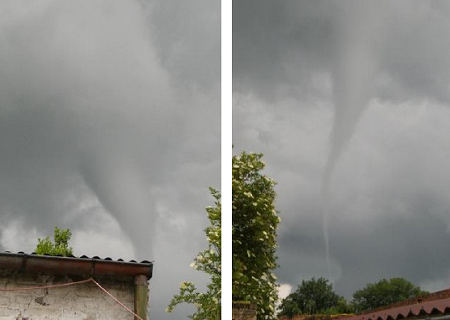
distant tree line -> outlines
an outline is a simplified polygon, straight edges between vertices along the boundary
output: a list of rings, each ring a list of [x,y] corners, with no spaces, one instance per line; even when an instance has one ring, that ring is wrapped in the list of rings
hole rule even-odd
[[[282,300],[281,304],[278,308],[279,312],[279,316],[284,315],[292,318],[294,315],[303,314],[313,315],[318,314],[331,314],[358,313],[420,296],[426,295],[429,293],[424,291],[407,280],[403,278],[399,278],[383,279],[375,283],[369,283],[362,289],[356,291],[353,295],[353,300],[349,302],[343,297],[335,293],[331,283],[326,279],[321,277],[317,279],[315,277],[308,281],[302,280],[295,291]]]

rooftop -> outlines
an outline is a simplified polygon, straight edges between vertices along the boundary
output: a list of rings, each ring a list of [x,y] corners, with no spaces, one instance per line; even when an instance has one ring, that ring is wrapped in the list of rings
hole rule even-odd
[[[424,319],[429,319],[441,317],[450,314],[450,289],[440,291],[424,296],[411,299],[401,302],[376,309],[364,312],[362,314],[349,317],[345,317],[345,320],[395,320],[407,318]]]
[[[149,279],[152,277],[153,263],[145,260],[140,262],[132,260],[127,262],[121,259],[113,260],[108,257],[103,259],[97,256],[91,258],[87,256],[75,257],[49,256],[45,255],[27,254],[22,252],[12,253],[7,251],[0,254],[0,270],[14,271],[23,273],[27,272],[34,273],[46,273],[58,275],[63,275],[85,277],[104,277],[133,278],[139,275],[144,275]]]

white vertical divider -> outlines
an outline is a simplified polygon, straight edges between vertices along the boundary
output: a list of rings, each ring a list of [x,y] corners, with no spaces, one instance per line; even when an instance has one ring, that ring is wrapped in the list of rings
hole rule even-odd
[[[221,183],[222,205],[222,295],[221,299],[222,307],[222,320],[232,319],[232,216],[232,0],[222,0],[221,3]]]

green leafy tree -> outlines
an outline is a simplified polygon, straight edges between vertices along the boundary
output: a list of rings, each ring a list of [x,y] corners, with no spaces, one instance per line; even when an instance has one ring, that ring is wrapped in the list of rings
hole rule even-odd
[[[307,281],[303,280],[294,293],[292,293],[284,299],[279,307],[280,312],[279,315],[285,315],[292,317],[297,314],[307,314],[312,315],[320,313],[322,314],[327,313],[341,313],[347,306],[345,299],[334,292],[332,285],[327,279],[320,277],[319,279],[313,278]]]
[[[261,159],[263,154],[247,153],[243,152],[239,155],[233,157],[232,162],[232,261],[232,295],[234,301],[247,301],[256,305],[258,320],[267,319],[275,319],[275,303],[277,299],[276,280],[273,270],[277,267],[275,254],[277,245],[276,240],[276,231],[280,220],[274,206],[276,194],[274,190],[275,182],[270,178],[261,173],[265,166]]]
[[[282,300],[282,302],[278,308],[280,310],[279,315],[280,316],[286,316],[292,319],[295,315],[299,315],[303,313],[298,304],[295,300],[291,295]]]
[[[351,314],[355,313],[355,307],[353,303],[351,302],[347,302],[345,298],[344,297],[340,297],[338,302],[337,305],[327,310],[326,311],[325,313],[330,315],[343,314]]]
[[[73,256],[73,248],[68,246],[68,243],[72,235],[69,229],[60,229],[55,225],[54,232],[54,242],[51,241],[49,237],[47,237],[44,239],[38,238],[38,242],[35,251],[36,254],[40,255],[63,256]]]
[[[357,291],[353,294],[353,302],[358,312],[364,311],[395,303],[419,296],[429,293],[421,290],[420,287],[416,286],[404,278],[392,278],[388,280],[383,279],[375,283],[367,284],[364,288]]]
[[[197,311],[188,317],[194,320],[219,320],[221,317],[221,306],[220,302],[221,290],[221,199],[220,193],[212,188],[210,188],[211,193],[215,199],[215,206],[206,208],[210,224],[205,230],[208,242],[208,249],[200,252],[191,264],[192,268],[210,275],[211,282],[207,286],[207,290],[205,293],[199,292],[194,284],[190,282],[182,282],[180,286],[180,292],[173,297],[166,311],[171,313],[177,305],[183,303],[193,304],[197,307]]]

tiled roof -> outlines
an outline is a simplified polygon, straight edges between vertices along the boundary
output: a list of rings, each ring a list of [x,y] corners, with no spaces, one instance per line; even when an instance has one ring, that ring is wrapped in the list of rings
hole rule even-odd
[[[395,320],[407,318],[422,318],[420,317],[428,318],[446,314],[450,314],[450,289],[439,291],[426,296],[415,298],[391,305],[365,312],[359,315],[355,315],[351,317],[346,317],[345,320]]]
[[[108,257],[103,259],[97,256],[89,257],[85,255],[78,257],[46,256],[48,255],[27,254],[22,252],[14,253],[7,251],[0,254],[0,270],[10,270],[24,272],[45,272],[55,274],[62,274],[84,276],[101,276],[124,277],[131,277],[139,275],[146,275],[148,279],[152,277],[153,263],[146,260],[139,262],[132,260],[127,262],[122,259],[114,260]]]

